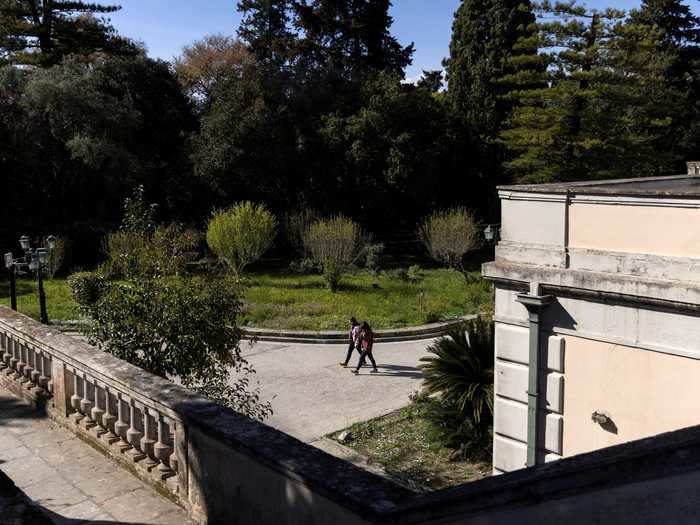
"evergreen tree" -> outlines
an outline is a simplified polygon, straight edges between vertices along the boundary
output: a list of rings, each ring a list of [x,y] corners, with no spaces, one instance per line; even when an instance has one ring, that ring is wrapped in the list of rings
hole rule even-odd
[[[304,36],[301,42],[300,50],[303,67],[322,71],[329,75],[350,80],[359,80],[380,72],[384,72],[403,76],[405,68],[411,63],[414,48],[413,44],[404,47],[391,35],[390,30],[393,20],[389,13],[391,0],[309,0],[301,0],[296,9],[298,27]]]
[[[289,27],[290,21],[291,0],[239,0],[238,9],[244,16],[238,31],[239,37],[247,44],[259,63],[271,67],[281,68],[291,59],[291,51],[294,41],[294,36]]]
[[[421,77],[416,84],[417,88],[426,89],[433,93],[438,93],[442,88],[444,83],[443,78],[443,71],[439,70],[423,70]]]
[[[546,1],[538,5],[541,16],[537,26],[536,45],[540,54],[510,60],[514,70],[505,78],[520,87],[511,96],[518,104],[509,122],[509,127],[500,134],[500,140],[514,157],[504,165],[521,181],[536,182],[565,181],[613,177],[653,175],[668,169],[669,156],[660,146],[672,120],[671,96],[661,74],[667,58],[655,41],[653,30],[623,25],[624,13],[618,10],[590,11],[573,3],[550,3]]]
[[[667,58],[663,73],[670,89],[674,90],[677,113],[675,113],[666,149],[674,153],[677,169],[682,169],[683,161],[700,156],[700,124],[697,120],[700,116],[700,19],[693,15],[689,7],[680,0],[644,0],[638,10],[631,12],[629,26],[639,26],[637,31],[656,32],[656,44],[663,52]]]
[[[0,61],[15,64],[32,64],[48,66],[58,63],[68,54],[81,54],[85,55],[100,51],[112,54],[136,54],[137,48],[129,41],[119,36],[106,19],[98,16],[118,11],[120,6],[62,0],[0,0]]]
[[[693,15],[689,7],[680,0],[643,0],[639,9],[630,12],[630,19],[633,23],[656,27],[661,31],[660,39],[665,49],[679,49],[700,43],[700,19]]]
[[[529,0],[463,0],[455,15],[450,46],[450,57],[445,62],[447,72],[448,96],[455,112],[465,124],[468,132],[471,136],[485,142],[494,138],[510,110],[511,102],[502,97],[510,88],[501,81],[510,57],[528,51],[527,48],[514,49],[515,44],[529,34],[535,19]]]

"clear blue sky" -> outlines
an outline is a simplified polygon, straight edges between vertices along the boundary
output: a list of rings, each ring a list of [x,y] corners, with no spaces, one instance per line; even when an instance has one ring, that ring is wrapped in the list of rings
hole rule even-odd
[[[240,21],[240,16],[236,9],[237,0],[113,0],[123,6],[122,11],[111,15],[112,22],[122,34],[145,43],[151,56],[169,60],[178,55],[183,46],[210,33],[234,34]],[[393,33],[403,45],[414,41],[416,48],[413,65],[407,71],[407,78],[416,78],[423,69],[437,69],[441,67],[441,61],[448,53],[453,14],[461,0],[394,0],[392,15],[394,19]],[[639,6],[639,0],[593,0],[586,3],[591,8],[610,6],[627,9]]]

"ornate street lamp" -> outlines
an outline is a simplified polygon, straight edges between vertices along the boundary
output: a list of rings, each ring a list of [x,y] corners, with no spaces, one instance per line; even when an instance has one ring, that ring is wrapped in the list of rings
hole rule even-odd
[[[40,319],[43,324],[48,324],[49,322],[46,306],[46,298],[43,283],[43,270],[48,265],[50,252],[54,249],[56,243],[56,239],[52,234],[44,239],[44,247],[33,249],[31,245],[31,239],[24,234],[19,240],[20,245],[25,252],[24,263],[28,265],[29,269],[36,272],[38,288],[40,311]],[[13,267],[15,267],[18,261],[13,261]]]

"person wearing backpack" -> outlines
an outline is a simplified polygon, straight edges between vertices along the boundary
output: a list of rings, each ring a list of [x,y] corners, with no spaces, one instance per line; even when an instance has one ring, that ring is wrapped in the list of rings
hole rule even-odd
[[[352,356],[353,351],[356,350],[360,355],[361,353],[359,336],[360,334],[360,325],[357,321],[355,317],[351,317],[350,322],[350,330],[349,335],[347,355],[345,361],[340,363],[341,366],[347,366]]]
[[[371,328],[367,322],[363,322],[359,335],[360,343],[360,347],[362,351],[361,356],[356,369],[352,371],[354,374],[358,374],[361,367],[364,365],[366,358],[369,358],[373,366],[372,374],[378,372],[377,366],[372,354],[374,334]]]

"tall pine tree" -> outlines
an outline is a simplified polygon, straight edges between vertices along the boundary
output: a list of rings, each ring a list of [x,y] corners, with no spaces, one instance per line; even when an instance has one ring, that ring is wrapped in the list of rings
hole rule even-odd
[[[296,7],[298,28],[303,34],[300,50],[303,67],[315,71],[321,71],[323,75],[355,81],[370,78],[380,72],[390,73],[403,77],[405,68],[411,63],[414,48],[413,44],[404,47],[391,35],[390,30],[393,20],[389,13],[391,0],[302,0]]]
[[[503,97],[510,87],[501,81],[511,56],[530,52],[525,48],[514,49],[515,44],[531,33],[531,26],[536,21],[529,0],[463,0],[455,15],[450,46],[450,56],[445,62],[447,72],[448,96],[455,112],[464,122],[471,136],[483,142],[488,142],[496,136],[510,110],[511,102]]]
[[[291,0],[239,0],[238,9],[244,16],[238,31],[239,37],[248,44],[250,50],[255,56],[259,63],[271,68],[283,68],[290,60],[295,37],[290,29]]]
[[[546,1],[538,5],[540,20],[537,25],[537,47],[540,53],[525,60],[512,60],[513,72],[505,78],[521,87],[512,94],[518,103],[506,129],[499,135],[512,156],[506,166],[518,180],[532,182],[566,181],[613,177],[653,175],[668,169],[668,156],[660,146],[672,120],[671,96],[661,74],[667,58],[655,41],[653,29],[623,25],[624,13],[618,10],[590,11],[573,3],[550,3]]]
[[[0,0],[0,62],[16,64],[31,64],[49,66],[60,62],[64,56],[71,54],[90,54],[96,52],[105,52],[111,54],[136,54],[137,48],[129,41],[119,36],[106,18],[99,16],[120,10],[120,6],[64,0]]]
[[[628,24],[648,33],[656,32],[656,44],[667,58],[663,74],[670,88],[675,91],[676,112],[665,148],[673,153],[676,163],[676,169],[682,169],[683,160],[700,158],[700,76],[700,19],[693,14],[689,6],[680,0],[644,0],[638,10],[632,11]]]

